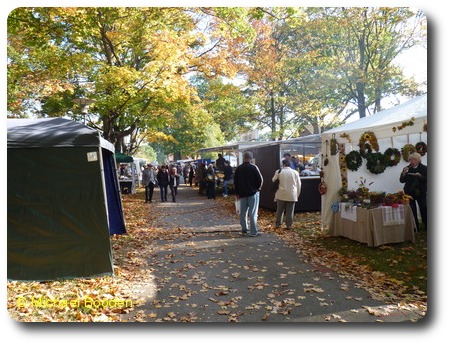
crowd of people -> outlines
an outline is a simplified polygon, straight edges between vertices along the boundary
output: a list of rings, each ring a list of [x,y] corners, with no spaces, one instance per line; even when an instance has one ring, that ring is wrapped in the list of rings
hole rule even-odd
[[[143,168],[142,175],[142,185],[145,189],[144,196],[144,203],[153,203],[155,187],[159,187],[161,202],[167,202],[167,198],[170,190],[170,194],[172,202],[176,202],[179,184],[183,183],[188,186],[198,188],[198,195],[205,196],[209,199],[216,199],[216,187],[222,184],[223,196],[228,198],[230,187],[230,181],[232,180],[233,170],[228,160],[225,160],[219,153],[219,158],[213,163],[208,163],[202,162],[198,164],[194,163],[186,163],[183,165],[179,163],[158,165],[148,164]]]
[[[142,175],[142,183],[145,188],[145,202],[152,202],[155,187],[159,187],[161,201],[166,203],[169,189],[173,203],[177,200],[178,188],[182,177],[186,185],[198,188],[198,194],[209,199],[216,199],[216,187],[222,183],[222,197],[228,197],[231,180],[236,200],[236,208],[240,216],[240,222],[242,235],[260,236],[258,225],[259,194],[263,184],[263,177],[258,167],[253,162],[253,156],[251,152],[244,152],[243,157],[243,163],[238,166],[234,172],[229,162],[220,155],[215,163],[207,164],[203,162],[196,165],[189,163],[183,167],[179,164],[155,166],[147,164]],[[301,190],[301,171],[298,163],[289,154],[285,153],[280,168],[275,171],[271,182],[278,182],[274,197],[276,204],[275,226],[280,228],[284,222],[287,229],[292,228],[295,206],[299,199]],[[413,197],[411,205],[417,228],[419,224],[416,203],[417,201],[425,231],[427,223],[427,204],[426,200],[427,168],[421,163],[420,154],[412,154],[409,158],[410,165],[404,168],[400,177],[400,182],[405,184],[404,192]],[[221,174],[220,180],[218,176],[219,170]]]

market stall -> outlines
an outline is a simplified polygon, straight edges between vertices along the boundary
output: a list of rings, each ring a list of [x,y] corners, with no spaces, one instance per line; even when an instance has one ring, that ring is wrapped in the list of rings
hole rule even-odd
[[[403,189],[403,185],[399,180],[402,169],[409,164],[407,160],[410,152],[419,152],[422,157],[422,163],[427,165],[427,95],[425,94],[397,106],[327,131],[321,135],[324,182],[327,188],[326,193],[322,195],[322,223],[324,232],[332,232],[333,222],[337,221],[335,212],[336,204],[343,201],[355,204],[360,203],[371,203],[376,207],[376,202],[369,199],[369,195],[376,195],[380,198],[389,197]],[[377,200],[378,205],[385,204],[384,200]]]
[[[125,154],[116,152],[115,154],[116,162],[119,164],[118,169],[117,168],[120,187],[120,190],[122,194],[136,193],[136,188],[139,184],[139,176],[138,165],[134,158]]]
[[[310,162],[314,160],[321,148],[320,135],[311,135],[303,137],[286,140],[266,142],[247,148],[241,151],[250,150],[254,156],[254,162],[260,169],[264,181],[260,195],[260,206],[270,210],[276,210],[276,203],[274,200],[274,193],[271,188],[272,182],[272,178],[276,170],[280,168],[283,157],[285,153],[289,153],[296,161],[299,165],[308,166]],[[295,212],[312,211],[320,211],[321,207],[321,200],[319,190],[320,177],[318,173],[315,175],[309,175],[301,176],[301,192],[299,200],[295,206]]]

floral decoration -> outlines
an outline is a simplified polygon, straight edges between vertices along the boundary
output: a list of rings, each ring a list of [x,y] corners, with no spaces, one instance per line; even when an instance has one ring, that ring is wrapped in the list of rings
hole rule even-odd
[[[427,152],[427,144],[423,142],[418,142],[415,146],[417,152],[422,156],[424,156]]]
[[[349,134],[344,132],[345,133],[340,134],[340,137],[348,140],[349,144],[351,141],[351,139]]]
[[[369,171],[374,174],[379,174],[385,171],[386,168],[388,164],[388,161],[385,155],[381,153],[377,152],[376,153],[372,153],[370,154],[366,157],[367,161],[366,166]]]
[[[353,171],[357,171],[362,164],[362,158],[359,151],[354,150],[350,152],[345,156],[345,159],[347,167],[347,168]]]
[[[411,144],[406,144],[402,149],[402,156],[404,161],[408,162],[409,156],[411,153],[416,152],[417,152],[415,145]]]
[[[379,147],[377,139],[374,133],[370,131],[365,131],[361,136],[359,141],[360,153],[362,157],[365,157],[373,151],[371,150],[379,151]]]
[[[330,154],[332,155],[336,155],[338,151],[338,144],[334,134],[331,140],[330,141]]]
[[[401,154],[399,150],[395,148],[388,148],[384,153],[385,157],[386,155],[387,162],[387,166],[391,167],[395,166],[399,163],[401,158]]]
[[[400,126],[394,127],[392,128],[393,132],[396,132],[398,130],[402,130],[404,128],[408,126],[413,126],[414,124],[414,122],[415,118],[413,117],[412,116],[411,120],[403,122]]]

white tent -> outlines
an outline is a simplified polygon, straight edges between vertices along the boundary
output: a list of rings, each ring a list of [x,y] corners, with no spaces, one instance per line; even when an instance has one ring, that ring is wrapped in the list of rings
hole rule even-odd
[[[401,150],[407,144],[415,144],[419,142],[427,143],[427,94],[421,96],[394,107],[327,131],[321,134],[323,159],[328,158],[328,165],[323,165],[324,181],[327,186],[327,191],[322,197],[322,225],[324,229],[329,226],[332,215],[331,206],[339,199],[338,192],[342,185],[342,181],[339,158],[339,154],[331,155],[329,142],[334,138],[341,147],[345,146],[345,155],[354,150],[359,150],[359,142],[362,135],[367,131],[373,132],[377,139],[380,153],[384,153],[387,148],[394,148]],[[362,164],[357,171],[347,170],[348,189],[356,190],[361,179],[366,179],[366,184],[372,183],[369,188],[372,191],[392,193],[403,189],[403,185],[399,181],[401,171],[408,163],[401,158],[400,162],[395,166],[386,168],[384,172],[379,174],[371,173],[366,166],[366,160],[362,159]],[[427,165],[427,153],[422,158],[422,163]]]

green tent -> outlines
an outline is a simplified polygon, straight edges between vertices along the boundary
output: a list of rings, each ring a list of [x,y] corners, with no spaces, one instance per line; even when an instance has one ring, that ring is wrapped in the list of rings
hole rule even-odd
[[[114,149],[113,145],[101,137],[98,131],[73,121],[60,118],[49,118],[45,119],[7,119],[7,278],[11,280],[30,280],[45,281],[65,278],[88,277],[113,274],[112,251],[110,241],[110,234],[126,232],[115,166]]]

